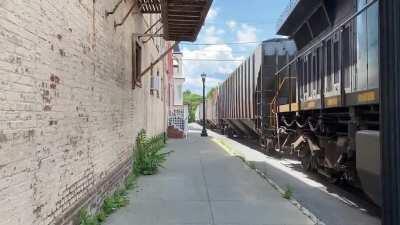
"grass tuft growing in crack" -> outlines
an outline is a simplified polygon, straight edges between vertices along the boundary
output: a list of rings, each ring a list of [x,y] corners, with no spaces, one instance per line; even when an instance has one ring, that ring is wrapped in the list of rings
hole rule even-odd
[[[282,192],[282,197],[289,200],[292,198],[293,194],[293,188],[291,186],[287,185],[286,190],[285,189],[283,194]]]
[[[255,170],[256,169],[256,165],[255,162],[251,161],[247,161],[248,166],[252,169]]]
[[[127,195],[127,191],[135,188],[135,185],[137,176],[132,173],[125,179],[125,185],[111,195],[105,198],[101,207],[99,211],[95,215],[91,215],[87,210],[80,210],[80,225],[99,225],[106,220],[108,216],[115,212],[116,210],[125,206],[130,202]]]
[[[126,178],[123,186],[111,195],[105,198],[99,210],[96,214],[92,215],[86,209],[80,210],[80,225],[99,225],[105,221],[110,215],[120,208],[124,207],[129,203],[128,192],[129,190],[133,190],[136,186],[136,181],[138,176],[155,174],[165,161],[167,157],[171,152],[162,152],[162,150],[165,146],[165,135],[160,135],[153,137],[147,137],[145,130],[141,130],[137,138],[137,151],[135,155],[135,159],[133,160],[132,171]]]

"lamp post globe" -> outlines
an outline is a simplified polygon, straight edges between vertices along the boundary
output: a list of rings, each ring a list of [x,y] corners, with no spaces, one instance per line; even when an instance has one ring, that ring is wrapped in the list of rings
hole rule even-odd
[[[205,95],[205,88],[206,74],[205,73],[201,74],[201,75],[203,86],[203,121],[202,119],[203,124],[203,128],[201,134],[202,137],[206,137],[208,136],[206,126],[206,109],[205,102],[206,104]]]

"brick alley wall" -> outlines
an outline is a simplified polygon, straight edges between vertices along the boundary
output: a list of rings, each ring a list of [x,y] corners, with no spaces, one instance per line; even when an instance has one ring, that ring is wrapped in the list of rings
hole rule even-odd
[[[131,0],[124,1],[113,16],[105,17],[105,10],[112,10],[119,0],[0,0],[0,207],[0,225],[43,225],[54,224],[78,207],[90,193],[94,193],[113,176],[113,171],[120,171],[121,166],[129,165],[135,138],[139,130],[144,128],[151,134],[158,134],[165,131],[165,108],[163,92],[158,96],[150,94],[150,79],[147,74],[143,79],[143,87],[132,90],[132,60],[131,35],[135,32],[143,32],[155,20],[154,16],[144,16],[138,13],[131,15],[123,26],[114,29],[114,21],[120,22],[132,4]],[[158,55],[157,47],[162,49],[163,42],[158,40],[148,41],[143,50],[143,67]],[[155,67],[165,75],[165,62],[161,62]]]

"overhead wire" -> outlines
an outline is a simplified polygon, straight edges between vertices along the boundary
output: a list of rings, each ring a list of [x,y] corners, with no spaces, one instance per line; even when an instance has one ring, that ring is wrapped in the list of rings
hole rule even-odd
[[[243,60],[227,59],[198,59],[190,58],[186,59],[184,58],[181,60],[186,61],[209,61],[224,62],[242,62]]]
[[[207,46],[224,45],[233,45],[256,44],[263,43],[260,41],[255,41],[251,42],[229,42],[213,43],[183,43],[182,41],[181,45],[198,46],[198,45]]]

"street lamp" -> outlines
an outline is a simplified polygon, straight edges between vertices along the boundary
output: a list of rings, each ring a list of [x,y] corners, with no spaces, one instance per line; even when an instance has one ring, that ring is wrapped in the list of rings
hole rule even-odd
[[[203,86],[203,128],[201,134],[202,137],[206,137],[208,136],[206,128],[206,109],[205,102],[206,104],[205,97],[205,86],[206,74],[204,73],[202,74],[201,75]]]

